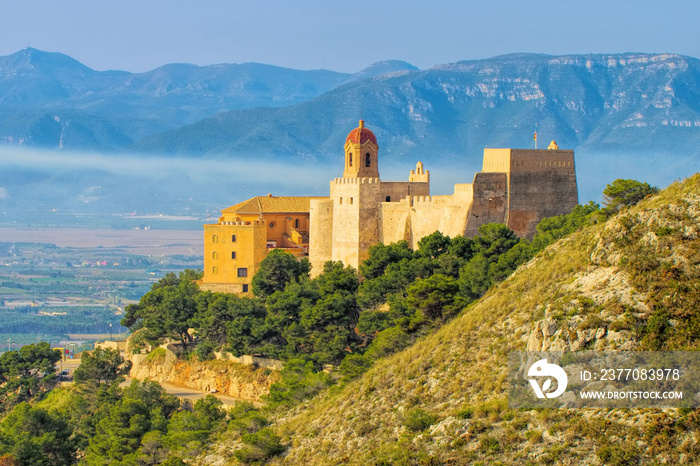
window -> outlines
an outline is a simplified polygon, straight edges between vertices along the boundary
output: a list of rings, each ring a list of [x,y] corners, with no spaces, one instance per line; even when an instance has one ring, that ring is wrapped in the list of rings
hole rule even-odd
[[[247,291],[248,293],[248,289],[249,285],[247,284],[243,284],[242,287],[242,292],[246,293]]]
[[[351,206],[353,203],[353,199],[351,196],[350,201]]]
[[[236,253],[237,252],[233,251],[231,253],[231,259],[236,259]]]
[[[342,204],[343,202],[343,200],[341,196],[339,199],[339,204]]]
[[[296,219],[295,222],[295,228],[298,229],[300,228],[300,223],[299,219]]]
[[[218,259],[218,252],[214,251],[213,253],[212,251],[212,259]]]
[[[385,201],[387,202],[391,202],[391,198],[390,196],[386,196]]]
[[[214,243],[218,243],[218,235],[213,235],[212,238],[212,242]]]
[[[214,266],[213,268],[212,266],[212,273],[214,274],[218,274],[218,267]]]
[[[371,157],[370,153],[367,153],[365,163],[366,167],[370,167],[371,165]]]
[[[275,222],[270,222],[269,224],[269,228],[273,229],[273,227],[274,229],[276,225]]]
[[[351,167],[353,163],[353,155],[351,152],[349,155],[349,166]]]
[[[232,239],[231,240],[232,242],[236,242],[236,235],[232,235]]]
[[[237,276],[240,277],[247,277],[247,268],[238,268],[237,271]]]

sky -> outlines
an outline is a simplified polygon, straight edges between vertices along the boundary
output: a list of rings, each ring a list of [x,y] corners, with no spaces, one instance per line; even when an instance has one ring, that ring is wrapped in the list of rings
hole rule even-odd
[[[8,55],[29,46],[40,50],[65,53],[96,70],[116,69],[137,72],[148,71],[168,63],[208,64],[257,62],[299,69],[327,69],[354,73],[377,61],[392,59],[404,60],[422,69],[439,64],[516,52],[529,52],[553,54],[638,52],[667,52],[700,57],[700,42],[697,31],[700,3],[694,0],[633,0],[589,0],[585,3],[562,0],[431,0],[386,0],[341,2],[337,0],[199,0],[130,0],[108,1],[82,0],[5,0],[0,8],[0,55]]]

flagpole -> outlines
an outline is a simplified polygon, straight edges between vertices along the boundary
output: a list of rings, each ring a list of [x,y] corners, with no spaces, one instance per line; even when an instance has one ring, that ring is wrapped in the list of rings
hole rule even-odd
[[[537,148],[537,123],[535,123],[534,141],[534,144],[536,150]]]

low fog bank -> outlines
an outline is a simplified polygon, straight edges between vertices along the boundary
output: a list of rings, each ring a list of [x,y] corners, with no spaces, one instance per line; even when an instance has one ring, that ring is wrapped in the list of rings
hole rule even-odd
[[[215,159],[204,159],[39,151],[13,148],[0,148],[0,223],[30,225],[59,224],[63,226],[85,222],[99,222],[105,226],[123,227],[127,217],[129,227],[137,225],[136,220],[143,217],[180,216],[186,228],[201,228],[201,223],[218,217],[220,210],[256,195],[297,195],[328,196],[330,179],[342,176],[343,168],[342,155],[330,162],[286,161],[246,156]],[[675,180],[687,177],[698,170],[698,154],[658,154],[651,162],[639,163],[639,154],[618,152],[613,155],[600,150],[583,148],[576,151],[579,202],[602,201],[602,192],[606,185],[618,178],[632,178],[664,188]],[[481,160],[465,159],[461,162],[440,164],[434,160],[424,166],[431,174],[432,195],[451,194],[455,183],[471,183],[476,172],[481,169]],[[412,161],[380,161],[380,171],[383,181],[405,181],[416,164]]]
[[[217,217],[220,210],[255,195],[328,195],[328,180],[334,175],[332,169],[321,164],[305,165],[266,160],[258,162],[253,156],[225,160],[181,158],[120,156],[111,155],[37,151],[3,147],[0,151],[0,199],[1,223],[55,223],[61,214],[82,214],[78,218],[82,221],[91,216],[120,216],[167,215],[191,217],[200,228],[203,219]]]

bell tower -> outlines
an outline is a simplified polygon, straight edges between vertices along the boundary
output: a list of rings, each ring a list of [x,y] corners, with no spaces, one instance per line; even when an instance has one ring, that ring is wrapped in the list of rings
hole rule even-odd
[[[344,178],[379,178],[378,165],[378,147],[375,134],[364,126],[364,120],[360,120],[358,128],[351,131],[348,135],[344,146],[345,154],[345,165],[343,175]]]

